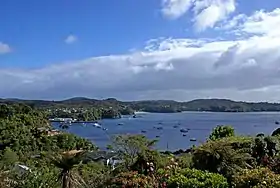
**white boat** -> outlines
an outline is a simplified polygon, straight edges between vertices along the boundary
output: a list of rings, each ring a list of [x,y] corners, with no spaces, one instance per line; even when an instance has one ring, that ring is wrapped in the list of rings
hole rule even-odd
[[[97,123],[92,124],[97,128],[102,128],[100,127],[102,126]]]

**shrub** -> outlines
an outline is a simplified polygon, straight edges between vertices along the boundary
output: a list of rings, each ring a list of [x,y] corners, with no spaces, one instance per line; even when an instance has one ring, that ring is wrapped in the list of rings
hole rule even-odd
[[[229,188],[226,178],[221,175],[198,170],[194,169],[182,169],[177,173],[173,176],[170,177],[167,183],[167,187],[172,188],[182,187],[187,188],[195,188],[193,187],[200,188],[210,188],[208,187],[215,188]]]
[[[268,166],[273,165],[274,161],[274,158],[279,150],[279,141],[277,137],[274,137],[270,136],[268,137],[256,137],[252,148],[252,156],[255,158],[259,165],[263,165]]]
[[[108,168],[102,163],[96,162],[90,162],[86,164],[84,164],[79,166],[77,170],[79,175],[80,175],[85,182],[87,186],[87,188],[100,188],[104,187],[104,184],[109,180],[110,176],[110,172]]]
[[[156,182],[155,181],[152,177],[143,175],[144,174],[138,174],[137,172],[133,172],[131,171],[129,172],[121,173],[109,181],[108,186],[112,188],[120,188],[118,187],[127,188],[151,188],[158,187]]]
[[[193,154],[188,153],[186,154],[184,154],[178,157],[177,158],[178,166],[181,168],[191,168],[193,166],[192,155]]]
[[[275,136],[280,135],[280,128],[277,128],[277,129],[273,131],[271,136]]]
[[[253,169],[251,170],[245,169],[238,173],[237,175],[233,176],[233,186],[237,188],[275,188],[280,187],[280,175],[274,174],[273,172],[266,168],[259,168],[257,169]]]
[[[218,126],[216,127],[215,127],[209,137],[210,140],[215,140],[226,137],[230,137],[235,135],[234,130],[234,128],[230,126]]]

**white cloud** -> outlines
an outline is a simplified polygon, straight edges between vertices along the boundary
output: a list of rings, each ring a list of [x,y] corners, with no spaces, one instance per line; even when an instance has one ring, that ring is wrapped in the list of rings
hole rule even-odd
[[[270,35],[268,36],[276,37],[280,36],[280,8],[277,8],[270,12],[267,12],[263,10],[255,11],[252,15],[248,16],[244,14],[240,14],[235,16],[226,22],[222,23],[217,29],[224,30],[228,32],[232,33],[236,35],[246,37],[255,35],[257,36],[261,36],[259,35],[265,36]]]
[[[195,15],[194,19],[195,25],[194,25],[196,30],[198,31],[202,31],[208,28],[213,28],[217,22],[219,22],[227,18],[228,15],[235,11],[235,1],[233,0],[217,0],[219,1],[214,1],[206,6],[204,7],[200,6],[199,8],[200,12]]]
[[[162,0],[162,12],[164,15],[165,16],[172,19],[176,19],[180,17],[186,13],[191,7],[194,1],[195,0]]]
[[[214,39],[166,38],[154,39],[147,41],[145,48],[141,50],[136,50],[126,54],[87,58],[83,60],[54,65],[35,70],[22,70],[0,69],[0,87],[6,89],[0,91],[0,97],[40,98],[57,99],[76,96],[98,97],[116,97],[122,99],[167,99],[188,100],[196,98],[216,97],[221,98],[229,98],[237,100],[261,101],[279,101],[280,81],[280,36],[273,31],[272,23],[277,23],[278,17],[278,8],[271,12],[257,12],[250,16],[242,16],[242,21],[237,21],[229,27],[243,36],[236,39],[228,40]]]
[[[235,0],[162,0],[162,12],[164,16],[174,19],[176,19],[184,15],[189,11],[193,14],[193,18],[194,26],[196,31],[203,31],[208,28],[212,28],[218,23],[226,19],[229,15],[235,11],[236,7]]]
[[[65,43],[70,44],[74,43],[78,41],[78,38],[74,35],[70,35],[65,39]]]
[[[0,54],[4,54],[9,53],[12,51],[11,47],[9,45],[2,42],[0,42]]]
[[[246,33],[255,34],[267,35],[274,36],[280,36],[280,32],[279,34],[280,28],[280,8],[278,8],[270,12],[266,12],[262,10],[260,11],[256,11],[253,15],[246,18],[243,22],[244,23],[239,24],[238,29]]]

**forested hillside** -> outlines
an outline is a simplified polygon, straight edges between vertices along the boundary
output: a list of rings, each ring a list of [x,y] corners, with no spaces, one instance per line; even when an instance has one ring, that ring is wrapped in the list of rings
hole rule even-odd
[[[259,102],[259,103],[240,102],[224,99],[199,99],[186,102],[179,102],[171,100],[159,100],[137,101],[130,101],[126,102],[122,101],[112,98],[101,100],[78,97],[60,101],[29,100],[11,99],[0,99],[0,102],[5,103],[11,104],[16,103],[22,103],[41,109],[73,108],[81,108],[85,109],[87,108],[108,109],[113,109],[117,111],[121,114],[132,114],[133,111],[144,111],[149,112],[168,113],[186,111],[201,111],[224,112],[249,112],[272,111],[280,111],[280,104],[276,103]]]

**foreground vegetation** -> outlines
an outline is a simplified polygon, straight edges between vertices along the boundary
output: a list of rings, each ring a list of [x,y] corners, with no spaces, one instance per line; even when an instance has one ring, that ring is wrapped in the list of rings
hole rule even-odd
[[[153,149],[156,140],[148,140],[142,135],[120,135],[113,138],[109,148],[113,151],[115,155],[121,162],[113,167],[102,160],[105,156],[94,157],[99,151],[91,142],[73,135],[64,133],[53,135],[48,134],[46,130],[51,129],[44,112],[25,105],[19,104],[7,105],[3,103],[0,107],[0,128],[1,132],[0,139],[0,187],[7,188],[11,187],[16,188],[72,188],[76,187],[99,188],[115,188],[119,187],[130,188],[144,187],[149,188],[179,187],[190,188],[227,188],[231,187],[242,188],[274,188],[280,187],[280,158],[279,154],[280,129],[273,132],[272,136],[265,136],[261,134],[254,137],[246,137],[236,136],[232,127],[228,126],[219,126],[214,129],[206,142],[199,146],[191,149],[189,153],[182,153],[178,155],[163,154]]]

